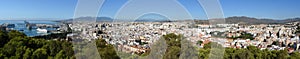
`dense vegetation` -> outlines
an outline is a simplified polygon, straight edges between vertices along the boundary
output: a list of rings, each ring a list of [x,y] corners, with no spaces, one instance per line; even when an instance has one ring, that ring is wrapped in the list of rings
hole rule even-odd
[[[248,47],[244,49],[243,49],[225,48],[224,54],[223,57],[225,59],[300,59],[300,53],[296,52],[292,53],[289,54],[287,50],[261,50],[258,48],[254,46],[250,46]],[[165,53],[164,58],[165,59],[178,59],[179,56],[182,51],[180,49],[180,44],[181,46],[180,40],[182,39],[181,35],[169,34],[168,35],[164,35],[163,38],[166,39],[168,46],[167,52]],[[203,48],[198,49],[198,58],[201,59],[208,59],[209,57],[210,52],[212,43],[214,43],[215,42],[211,42],[207,44],[205,44]],[[199,43],[202,43],[200,40]],[[218,52],[221,53],[223,52]],[[247,38],[247,35],[246,36]]]
[[[102,59],[120,59],[120,58],[117,54],[113,46],[114,45],[108,44],[104,41],[106,40],[98,40],[96,41],[99,54]]]
[[[258,48],[254,46],[248,46],[247,48],[243,49],[226,48],[225,49],[224,55],[223,58],[226,59],[300,59],[300,53],[296,52],[292,53],[289,54],[287,50],[270,50],[264,49],[266,50],[261,50]],[[204,48],[199,49],[199,55],[200,59],[208,59],[209,57],[208,53],[209,54],[211,49],[210,47],[211,43],[204,45]]]
[[[0,49],[0,59],[37,59],[47,59],[45,58],[52,59],[58,59],[65,58],[70,59],[75,57],[73,57],[74,53],[72,48],[72,44],[66,41],[58,41],[50,40],[38,39],[27,37],[26,36],[26,35],[17,31],[13,31],[7,32],[0,31],[1,48]]]
[[[59,41],[53,40],[38,39],[36,38],[26,37],[26,35],[17,31],[12,31],[6,32],[0,31],[0,59],[75,59],[75,56],[72,43],[64,40]],[[119,59],[119,57],[117,56],[113,46],[108,44],[103,40],[99,40],[101,39],[97,40],[96,40],[98,51],[100,55],[101,58],[107,59],[111,58],[115,59]]]
[[[75,55],[76,55],[74,52],[72,43],[63,40],[59,41],[53,40],[47,40],[28,37],[24,34],[17,31],[13,31],[7,32],[0,31],[0,59],[76,59]],[[225,50],[223,58],[226,59],[300,59],[300,54],[298,53],[288,53],[287,50],[261,50],[253,46],[249,46],[248,48],[242,49],[225,48]],[[167,50],[163,56],[163,59],[179,59],[180,54],[182,53],[181,48],[182,35],[170,34],[166,35],[163,36],[163,37],[168,45]],[[107,44],[104,40],[98,39],[100,40],[96,40],[96,43],[100,57],[103,59],[120,59],[120,58],[117,54],[113,46],[114,45]],[[210,50],[212,49],[211,46],[212,43],[207,43],[209,44],[205,44],[204,48],[202,48],[198,49],[198,58],[201,59],[208,59],[209,57]],[[84,55],[88,57],[90,55]],[[203,42],[198,42],[201,43]]]
[[[166,42],[168,45],[167,49],[164,56],[163,55],[163,59],[179,59],[181,48],[181,42],[182,36],[181,35],[177,35],[173,33],[165,35],[163,37],[164,40],[165,38]]]

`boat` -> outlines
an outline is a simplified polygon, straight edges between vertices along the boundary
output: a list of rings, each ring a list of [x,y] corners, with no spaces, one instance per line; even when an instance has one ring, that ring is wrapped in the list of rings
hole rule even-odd
[[[20,30],[18,31],[25,31],[22,29]]]
[[[6,23],[2,25],[5,26],[7,28],[14,28],[15,26],[15,24],[12,24]]]
[[[9,24],[8,23],[7,28],[15,28],[15,24]]]
[[[37,33],[47,33],[48,31],[49,30],[45,29],[38,28],[37,31]]]

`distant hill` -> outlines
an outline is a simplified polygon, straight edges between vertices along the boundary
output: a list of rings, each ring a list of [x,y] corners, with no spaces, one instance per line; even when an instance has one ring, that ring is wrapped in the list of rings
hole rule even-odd
[[[112,22],[114,20],[112,18],[108,17],[96,17],[96,20],[98,22]],[[80,18],[75,18],[75,20],[82,20],[91,21],[95,21],[91,19],[94,19],[95,17],[78,17]],[[68,19],[59,21],[57,22],[69,22],[74,20],[72,19]]]
[[[169,20],[164,20],[150,19],[137,19],[139,20],[135,20],[135,22],[172,22]],[[109,17],[97,17],[96,20],[98,22],[111,22],[115,19],[113,19]],[[80,20],[93,21],[92,19],[96,18],[94,17],[78,17],[80,18],[75,18],[75,20]],[[67,20],[62,20],[56,22],[70,22],[74,20],[72,19],[65,19]]]
[[[233,24],[238,24],[236,23],[241,24],[281,24],[293,22],[300,22],[300,18],[292,18],[280,20],[268,19],[260,19],[251,17],[241,16],[232,16],[234,17],[229,17],[225,18],[226,22],[226,23]],[[172,22],[169,20],[163,20],[147,19],[137,19],[139,20],[135,20],[135,22]],[[96,17],[96,20],[98,22],[112,22],[113,20],[112,18],[108,17]],[[75,19],[76,20],[88,20],[88,21],[95,18],[95,17],[80,17]],[[207,20],[195,20],[196,23],[201,24],[209,24],[209,21]],[[68,20],[63,20],[57,22],[69,22],[74,20],[72,19],[66,19]]]
[[[281,20],[267,19],[259,19],[250,17],[242,16],[235,16],[226,18],[225,17],[226,23],[233,24],[238,24],[236,23],[243,24],[280,24],[294,22],[299,22],[300,20],[300,18],[293,18]],[[203,24],[208,24],[209,21],[207,20],[195,20],[196,23]]]
[[[173,22],[171,20],[165,19],[159,19],[161,20],[155,19],[138,19],[134,21],[137,22]]]

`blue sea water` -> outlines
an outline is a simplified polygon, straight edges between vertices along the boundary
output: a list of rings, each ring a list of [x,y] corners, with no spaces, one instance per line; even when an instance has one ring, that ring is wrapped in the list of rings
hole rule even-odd
[[[51,34],[49,33],[38,33],[36,29],[36,28],[30,30],[26,28],[24,21],[25,20],[0,20],[0,25],[5,24],[3,23],[15,24],[15,27],[12,29],[17,30],[24,33],[28,36],[32,37],[33,36],[37,36]],[[26,21],[32,24],[48,24],[52,25],[59,24],[56,22],[50,21],[36,20],[28,20],[30,21]],[[54,28],[45,28],[48,30],[57,30]]]

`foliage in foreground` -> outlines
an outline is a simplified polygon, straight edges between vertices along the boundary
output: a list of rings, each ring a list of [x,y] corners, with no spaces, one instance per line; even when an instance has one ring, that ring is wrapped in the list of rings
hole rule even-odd
[[[66,41],[60,41],[50,40],[38,39],[27,37],[26,36],[26,35],[17,31],[13,31],[7,32],[0,31],[0,38],[1,42],[0,53],[0,59],[48,59],[62,59],[60,58],[68,59],[75,58],[73,57],[74,53],[72,48],[72,44]]]
[[[75,55],[76,55],[74,52],[72,43],[68,41],[63,40],[59,41],[55,40],[49,40],[41,39],[26,37],[26,35],[17,31],[13,31],[7,32],[0,31],[0,59],[75,59]],[[101,58],[108,59],[112,58],[115,59],[119,59],[119,57],[117,56],[113,46],[108,44],[103,40],[99,40],[101,39],[97,40],[96,40],[98,51],[100,55]],[[87,54],[86,56],[88,56]]]
[[[264,49],[266,50],[261,50],[258,48],[254,46],[248,46],[247,48],[243,49],[226,48],[225,49],[223,57],[225,59],[300,59],[300,53],[296,52],[292,53],[289,54],[287,50],[270,50]],[[209,57],[210,50],[213,48],[210,48],[211,44],[211,43],[204,45],[204,48],[199,49],[199,55],[200,59],[208,59]]]

